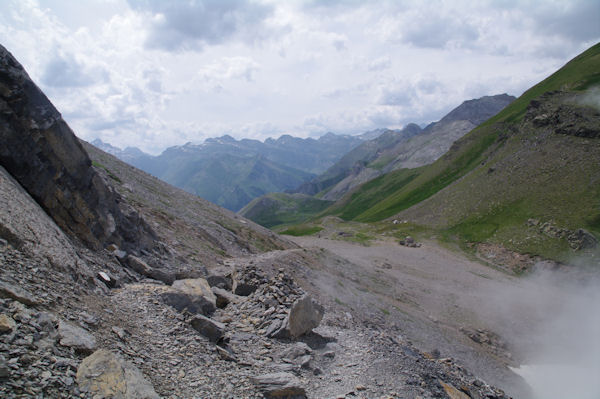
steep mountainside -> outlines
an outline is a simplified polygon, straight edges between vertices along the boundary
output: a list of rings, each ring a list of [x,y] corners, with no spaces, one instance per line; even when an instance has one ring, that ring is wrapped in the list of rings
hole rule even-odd
[[[345,194],[366,183],[386,173],[401,168],[415,168],[432,162],[448,150],[453,142],[487,119],[493,116],[513,101],[514,97],[503,94],[494,96],[486,96],[479,99],[465,101],[439,121],[429,125],[423,130],[415,124],[410,124],[401,130],[387,130],[376,138],[365,142],[351,151],[325,172],[312,180],[300,186],[296,191],[304,194],[315,195],[314,205],[313,216],[319,212],[329,203],[341,199]],[[275,197],[271,197],[266,201],[255,201],[242,209],[239,214],[261,223],[268,219],[269,227],[307,220],[309,212],[306,208],[306,201],[294,196],[282,194]],[[276,210],[277,217],[266,218],[268,210]],[[294,218],[294,212],[303,207],[302,217]],[[261,209],[265,204],[269,204],[266,209]],[[362,208],[365,204],[361,204],[356,207]],[[282,201],[279,205],[275,201]],[[415,175],[412,171],[409,176]]]
[[[314,195],[322,191],[327,190],[338,183],[349,175],[354,175],[366,165],[378,157],[384,150],[406,141],[412,137],[420,133],[420,127],[414,124],[410,124],[401,130],[383,130],[381,134],[374,138],[363,143],[345,155],[337,162],[323,173],[314,179],[300,186],[296,191],[303,194]]]
[[[248,204],[238,212],[238,214],[268,228],[281,225],[301,223],[330,206],[334,202],[319,199],[308,195],[297,193],[292,194],[284,193],[270,193],[255,199]]]
[[[0,149],[0,164],[23,186],[54,220],[57,224],[73,238],[80,239],[91,248],[98,249],[112,242],[124,247],[135,245],[143,249],[151,249],[154,244],[154,233],[138,215],[135,211],[120,203],[119,197],[106,186],[98,174],[93,171],[90,160],[71,130],[51,103],[32,81],[20,65],[7,50],[0,46],[0,87],[2,96],[0,104],[0,138],[2,142]]]
[[[416,168],[433,162],[446,152],[455,141],[483,122],[496,114],[513,101],[515,98],[506,94],[491,96],[487,96],[477,99],[465,101],[439,121],[431,124],[421,131],[417,129],[416,125],[410,125],[406,128],[410,133],[403,139],[380,146],[374,156],[369,156],[356,160],[352,167],[344,167],[344,178],[326,191],[322,197],[323,199],[332,200],[340,199],[343,195],[359,185],[385,173],[402,168]]]
[[[467,394],[473,398],[507,399],[508,395],[472,374],[453,355],[461,356],[475,371],[484,368],[486,376],[513,389],[521,380],[507,369],[508,357],[497,357],[493,348],[479,346],[454,327],[449,329],[431,321],[426,310],[414,308],[405,314],[400,294],[387,295],[396,288],[378,282],[377,269],[367,270],[323,248],[304,248],[226,210],[161,181],[88,144],[79,141],[9,52],[0,47],[0,133],[13,151],[3,150],[0,164],[0,398],[120,398],[124,399],[193,398],[263,398],[354,397],[357,391],[367,397],[379,397],[394,392],[407,397],[438,397]],[[340,267],[354,271],[346,278]],[[415,338],[421,340],[421,349],[410,341]],[[342,295],[351,307],[333,295]]]
[[[575,58],[554,74],[529,90],[496,116],[456,142],[444,156],[430,166],[411,170],[405,169],[387,174],[360,187],[328,211],[347,219],[375,221],[394,216],[427,226],[444,230],[449,234],[467,241],[497,244],[512,250],[561,259],[569,254],[569,247],[593,246],[594,236],[585,230],[600,234],[599,218],[600,144],[598,140],[600,127],[597,88],[600,65],[600,43]]]

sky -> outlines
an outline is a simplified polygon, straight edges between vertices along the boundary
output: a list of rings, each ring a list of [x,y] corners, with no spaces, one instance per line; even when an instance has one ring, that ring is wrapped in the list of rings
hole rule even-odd
[[[438,120],[465,100],[503,93],[518,95],[565,64],[570,59],[600,40],[600,0],[393,1],[193,0],[1,0],[0,5],[0,42],[19,60],[78,136],[89,141],[98,138],[120,147],[135,146],[156,155],[169,146],[203,142],[207,138],[228,134],[236,138],[264,139],[287,134],[302,137],[318,137],[326,133],[357,134],[377,128],[399,128],[410,122],[424,124]]]

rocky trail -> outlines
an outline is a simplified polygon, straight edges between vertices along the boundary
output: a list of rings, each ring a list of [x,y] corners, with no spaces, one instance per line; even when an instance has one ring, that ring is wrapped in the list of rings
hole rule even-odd
[[[159,281],[139,276],[137,281],[90,295],[78,295],[64,286],[28,304],[22,298],[3,294],[1,313],[13,322],[2,335],[0,366],[3,378],[0,390],[3,397],[148,397],[187,398],[251,398],[274,397],[347,398],[429,398],[442,397],[503,398],[503,394],[472,374],[452,357],[421,352],[407,337],[401,325],[391,328],[359,307],[352,309],[331,300],[329,292],[319,290],[313,279],[326,269],[321,250],[293,249],[229,259],[204,278],[181,280],[214,284],[211,290],[173,299],[169,295],[180,291]],[[294,305],[308,295],[317,298],[325,307],[324,317],[316,328],[292,334],[284,328]],[[5,264],[14,264],[13,275],[22,272],[17,266],[29,260],[17,258],[18,253],[6,242],[1,248]],[[216,305],[213,312],[189,312],[206,299]],[[115,364],[119,370],[135,370],[120,377],[111,369]],[[70,342],[64,338],[66,324],[72,327]],[[36,299],[34,287],[37,282],[32,280],[28,295]],[[306,291],[295,282],[303,283],[311,278]],[[128,387],[121,396],[117,394],[124,384]],[[44,304],[58,303],[53,309]],[[209,322],[208,327],[197,320]]]

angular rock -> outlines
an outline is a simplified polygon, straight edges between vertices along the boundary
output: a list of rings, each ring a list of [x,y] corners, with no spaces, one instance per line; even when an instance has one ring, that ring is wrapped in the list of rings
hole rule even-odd
[[[224,289],[213,286],[212,291],[216,298],[216,306],[221,309],[225,308],[229,303],[235,302],[239,302],[241,299],[241,297],[230,292]]]
[[[0,354],[0,379],[4,379],[9,377],[10,375],[10,369],[7,364],[6,360],[3,355]]]
[[[218,275],[212,275],[207,277],[208,284],[212,287],[217,287],[226,290],[231,290],[232,288],[232,282],[231,277],[229,277]]]
[[[107,350],[101,349],[84,359],[77,370],[77,380],[80,390],[90,393],[94,397],[98,397],[120,399],[159,399],[159,395],[155,391],[153,387],[138,369],[130,363],[125,361],[119,356]]]
[[[97,275],[98,279],[104,283],[107,287],[111,288],[115,288],[118,284],[116,279],[106,272],[102,271],[101,271],[97,273]]]
[[[40,303],[33,295],[19,287],[15,286],[11,284],[0,281],[0,297],[10,298],[21,303],[25,305],[32,306],[40,304]]]
[[[273,338],[285,338],[285,336],[279,336],[278,334],[282,328],[283,321],[280,319],[274,319],[271,323],[267,328],[265,334],[267,336]]]
[[[187,294],[195,296],[201,296],[205,298],[209,301],[214,304],[216,302],[216,298],[210,286],[206,280],[202,278],[195,278],[197,279],[192,279],[176,280],[171,287]]]
[[[5,333],[13,331],[16,326],[16,322],[9,315],[5,314],[1,314],[0,317],[0,333]]]
[[[452,384],[446,383],[440,380],[439,381],[440,385],[444,388],[444,390],[450,399],[470,399],[470,396],[459,390],[455,388]]]
[[[287,328],[291,337],[296,338],[304,334],[309,332],[314,328],[318,326],[324,315],[324,310],[323,306],[319,304],[308,295],[304,295],[303,297],[295,301],[290,310],[287,322]]]
[[[180,311],[186,310],[190,313],[195,314],[211,315],[216,309],[216,297],[205,279],[194,279],[176,280],[171,287],[161,294],[161,297],[165,303]]]
[[[162,270],[150,267],[146,262],[139,258],[133,255],[128,255],[125,259],[126,264],[132,269],[136,272],[142,275],[156,280],[161,281],[168,285],[172,285],[175,280],[173,275]]]
[[[164,270],[159,269],[155,268],[150,268],[149,272],[146,276],[159,281],[160,281],[168,285],[172,285],[175,280],[175,277],[173,273],[164,271]]]
[[[291,373],[283,372],[279,372],[256,376],[251,378],[252,381],[267,399],[275,398],[284,399],[303,399],[307,398],[305,390],[301,385],[300,380]]]
[[[93,352],[96,348],[96,339],[89,333],[83,329],[61,320],[58,325],[58,333],[60,345],[74,348],[78,353],[88,354]]]
[[[128,255],[125,259],[126,264],[132,269],[136,272],[142,275],[147,276],[149,276],[148,275],[150,271],[150,266],[145,262],[141,259],[133,255]]]
[[[280,357],[285,358],[290,360],[294,360],[300,357],[311,354],[312,352],[311,348],[307,344],[303,342],[296,342],[285,350],[281,352]]]
[[[201,315],[196,315],[190,322],[193,328],[212,342],[217,343],[223,336],[225,332],[225,326],[224,324],[211,319]]]

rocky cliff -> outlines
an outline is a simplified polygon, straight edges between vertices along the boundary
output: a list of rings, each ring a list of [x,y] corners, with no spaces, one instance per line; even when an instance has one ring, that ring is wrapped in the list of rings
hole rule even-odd
[[[3,144],[0,148],[0,163],[31,195],[48,213],[60,227],[72,237],[82,241],[91,248],[98,249],[112,243],[125,247],[136,246],[142,248],[152,248],[155,235],[133,209],[122,209],[119,205],[119,196],[109,189],[91,166],[91,161],[75,136],[60,114],[36,85],[17,61],[4,47],[0,46],[0,138]]]

